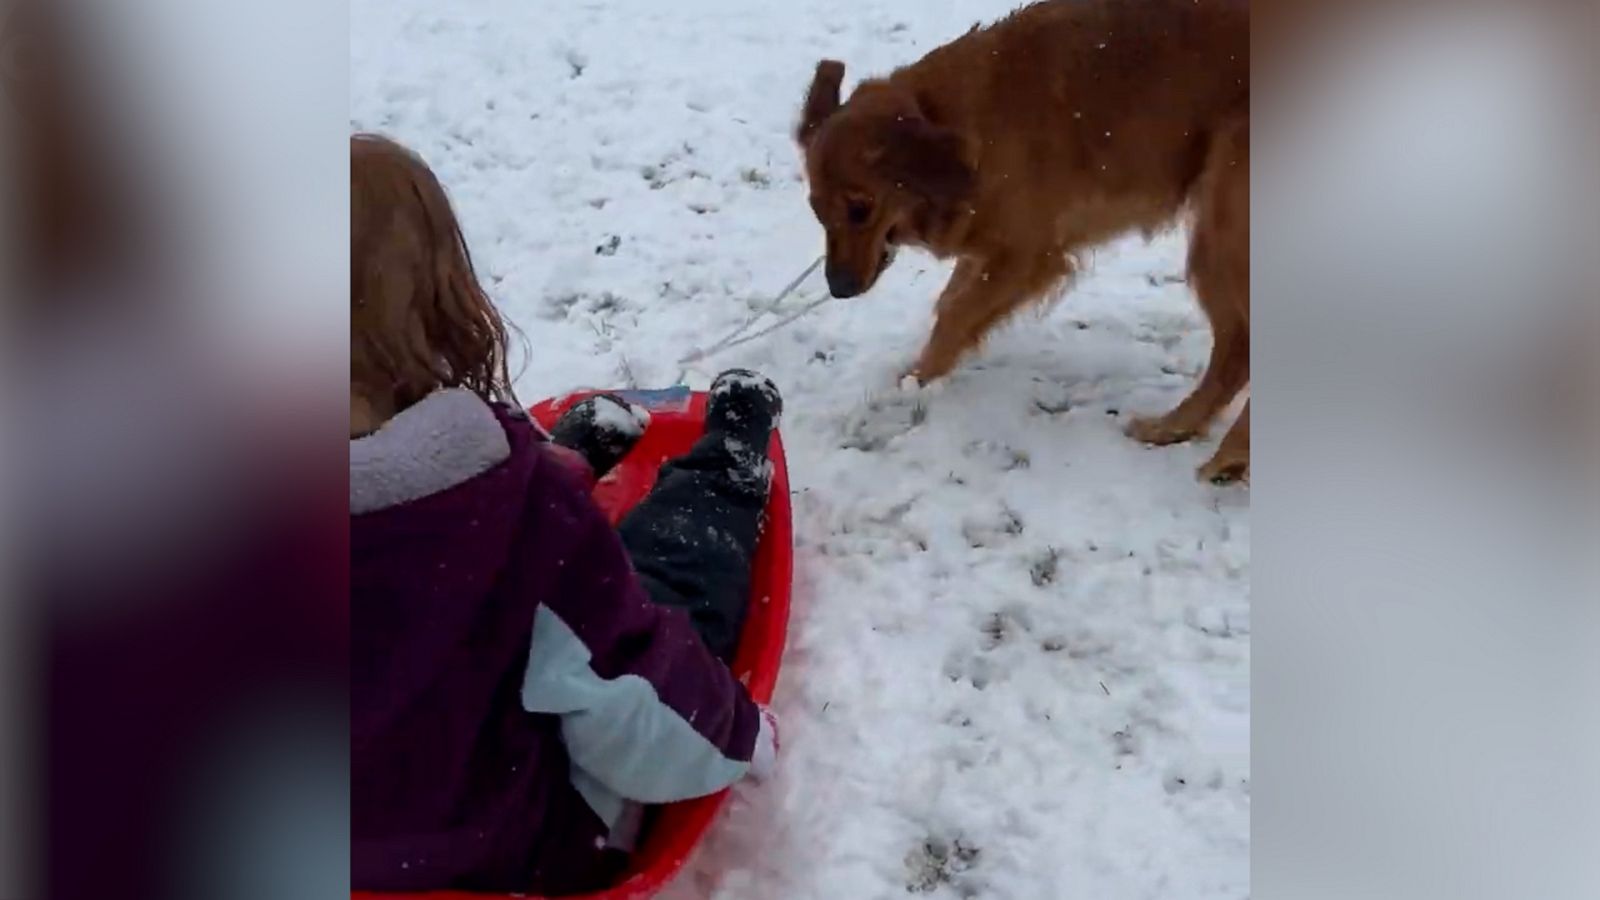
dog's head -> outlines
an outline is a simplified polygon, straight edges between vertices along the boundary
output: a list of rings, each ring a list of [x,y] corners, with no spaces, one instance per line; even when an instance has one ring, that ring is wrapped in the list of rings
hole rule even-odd
[[[833,297],[856,297],[871,288],[891,261],[896,244],[921,237],[915,229],[931,216],[951,216],[972,194],[975,177],[958,134],[929,122],[911,94],[882,81],[860,85],[847,103],[841,104],[840,89],[845,67],[839,61],[825,60],[819,64],[805,101],[796,136],[805,154],[811,206],[827,234],[827,280]]]

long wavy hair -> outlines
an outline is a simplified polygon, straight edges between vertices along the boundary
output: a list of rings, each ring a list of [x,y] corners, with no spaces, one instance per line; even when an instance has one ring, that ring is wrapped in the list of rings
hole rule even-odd
[[[441,387],[466,387],[485,399],[517,406],[507,366],[507,326],[480,285],[458,222],[441,183],[418,155],[386,137],[361,133],[351,137],[351,391],[393,414]]]

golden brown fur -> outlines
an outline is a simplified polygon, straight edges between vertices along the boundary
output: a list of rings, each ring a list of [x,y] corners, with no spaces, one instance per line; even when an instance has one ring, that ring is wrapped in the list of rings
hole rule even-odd
[[[936,306],[936,324],[911,373],[925,382],[944,376],[992,327],[1019,308],[1044,297],[1073,273],[1073,253],[1130,231],[1154,232],[1193,210],[1189,280],[1213,327],[1214,347],[1206,373],[1190,395],[1166,416],[1135,421],[1128,432],[1141,440],[1162,444],[1195,438],[1247,386],[1249,378],[1249,14],[1246,0],[1048,0],[1022,9],[986,28],[977,28],[884,79],[864,81],[841,106],[842,63],[822,61],[806,99],[797,136],[804,149],[813,209],[826,230],[829,287],[837,297],[870,290],[899,244],[919,246],[958,263]],[[1248,475],[1248,404],[1200,475],[1220,482]]]
[[[515,404],[506,367],[507,328],[482,288],[445,191],[427,165],[411,151],[390,140],[375,135],[357,135],[351,138],[351,365],[353,433],[366,430],[440,387],[467,387],[487,399]]]

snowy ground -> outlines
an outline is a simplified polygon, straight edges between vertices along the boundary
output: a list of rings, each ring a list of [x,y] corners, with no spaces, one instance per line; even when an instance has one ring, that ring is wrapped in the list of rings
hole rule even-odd
[[[742,790],[708,846],[668,896],[794,900],[905,896],[1008,898],[1241,898],[1249,895],[1249,518],[1245,491],[1198,485],[1191,475],[1212,445],[1149,450],[1121,436],[1125,418],[1175,403],[1203,364],[1210,336],[1182,283],[1183,237],[1108,247],[1063,303],[1005,330],[935,393],[900,393],[894,377],[920,347],[946,267],[908,251],[868,297],[832,303],[771,338],[721,355],[687,377],[702,388],[718,367],[743,364],[771,373],[788,397],[785,431],[796,498],[797,578],[790,643],[776,705],[786,727],[780,778],[763,788]],[[423,153],[451,190],[488,289],[532,345],[517,387],[526,401],[584,386],[663,386],[677,380],[680,357],[729,331],[820,252],[789,130],[813,65],[824,54],[847,60],[852,80],[912,60],[973,24],[1008,11],[1012,0],[683,0],[474,0],[362,0],[352,3],[352,126],[392,134]],[[818,278],[790,302],[821,294]]]

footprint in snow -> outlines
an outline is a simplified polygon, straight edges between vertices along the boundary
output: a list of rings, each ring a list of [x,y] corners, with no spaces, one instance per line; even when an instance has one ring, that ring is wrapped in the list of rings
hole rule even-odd
[[[963,522],[962,533],[969,546],[974,549],[994,547],[1024,533],[1025,525],[1018,513],[1008,507],[1002,506],[997,516],[980,519],[968,518]]]
[[[978,897],[978,886],[971,883],[971,873],[981,861],[981,847],[963,838],[948,839],[938,836],[931,836],[924,839],[906,855],[907,874],[906,890],[912,893],[932,893],[947,885],[956,889],[962,897]]]
[[[1050,547],[1032,559],[1029,570],[1030,578],[1035,587],[1043,588],[1055,583],[1059,573],[1061,553],[1056,547]]]
[[[1000,442],[985,440],[974,440],[965,445],[961,450],[963,457],[980,462],[1000,471],[1011,471],[1030,468],[1032,461],[1028,452]]]
[[[958,683],[966,681],[974,688],[981,691],[986,689],[995,678],[995,667],[992,661],[985,657],[965,651],[952,654],[948,659],[943,670],[944,674],[950,681]]]
[[[1026,609],[1019,606],[1002,610],[992,613],[984,619],[980,627],[981,636],[980,647],[986,651],[997,649],[1017,637],[1031,633],[1033,629],[1032,619]]]
[[[841,444],[842,449],[853,449],[865,452],[875,452],[884,448],[896,438],[908,433],[925,422],[927,417],[927,406],[918,398],[904,394],[870,400],[865,409],[851,416],[844,424],[844,439]]]

